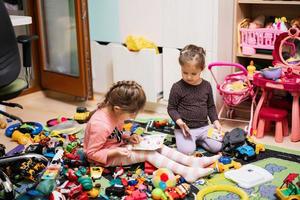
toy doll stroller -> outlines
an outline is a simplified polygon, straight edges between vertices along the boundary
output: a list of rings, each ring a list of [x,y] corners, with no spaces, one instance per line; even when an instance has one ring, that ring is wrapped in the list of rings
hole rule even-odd
[[[236,63],[220,62],[209,63],[208,67],[216,83],[219,94],[221,95],[224,102],[218,114],[219,119],[222,120],[222,119],[227,120],[243,122],[249,122],[249,129],[252,121],[253,110],[254,104],[254,95],[253,86],[250,82],[248,78],[248,73],[246,69],[241,65]],[[250,98],[252,99],[251,104],[251,109],[250,120],[234,119],[234,112],[237,106]],[[212,68],[215,67],[233,67],[240,70],[240,71],[230,74],[225,77],[224,82],[220,84],[217,80],[214,74]],[[222,115],[225,109],[227,110],[226,114],[226,118],[222,117]]]

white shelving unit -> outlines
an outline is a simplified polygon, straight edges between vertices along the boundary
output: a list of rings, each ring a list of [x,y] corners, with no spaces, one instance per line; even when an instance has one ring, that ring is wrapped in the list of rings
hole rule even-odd
[[[32,23],[32,18],[29,16],[22,16],[14,15],[10,15],[10,18],[12,22],[12,25],[15,26],[28,25]]]

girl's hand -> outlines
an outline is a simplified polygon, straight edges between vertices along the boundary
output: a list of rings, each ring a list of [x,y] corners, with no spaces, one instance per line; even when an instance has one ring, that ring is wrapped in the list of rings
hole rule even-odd
[[[184,123],[182,119],[178,119],[176,122],[177,125],[181,128],[182,132],[185,137],[190,137],[191,136],[189,127],[187,126],[185,122]]]
[[[213,123],[216,129],[221,133],[222,131],[222,127],[219,121],[220,120],[215,120],[217,121],[213,121],[215,122]]]
[[[130,155],[130,151],[126,148],[116,148],[115,151],[116,149],[115,153],[116,155],[125,156],[129,157]]]
[[[128,139],[129,143],[136,144],[140,143],[141,139],[141,137],[139,136],[140,135],[135,134],[131,135]]]

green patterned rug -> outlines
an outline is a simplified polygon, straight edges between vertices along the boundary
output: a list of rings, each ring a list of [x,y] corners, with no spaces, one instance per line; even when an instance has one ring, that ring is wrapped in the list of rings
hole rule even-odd
[[[296,173],[300,174],[300,152],[271,146],[267,146],[266,152],[261,154],[253,164],[263,168],[270,172],[275,178],[271,181],[253,188],[243,190],[247,192],[251,200],[274,200],[278,199],[275,195],[276,188],[281,186],[285,177],[290,173]],[[224,173],[214,175],[202,186],[198,186],[198,189],[208,186],[214,185],[225,184],[233,185],[238,187],[237,185],[224,177]],[[220,192],[217,192],[206,195],[205,199],[210,200],[236,200],[240,199],[238,195],[232,193]]]

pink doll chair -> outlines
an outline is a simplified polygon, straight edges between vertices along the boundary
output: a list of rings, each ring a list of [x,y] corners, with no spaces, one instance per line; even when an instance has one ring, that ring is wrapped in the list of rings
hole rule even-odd
[[[257,132],[256,137],[258,138],[262,138],[264,137],[264,133],[268,127],[270,122],[274,122],[276,123],[275,128],[275,141],[279,143],[283,142],[283,136],[288,136],[288,128],[287,111],[283,109],[274,108],[270,107],[262,107],[259,114],[259,119]]]

